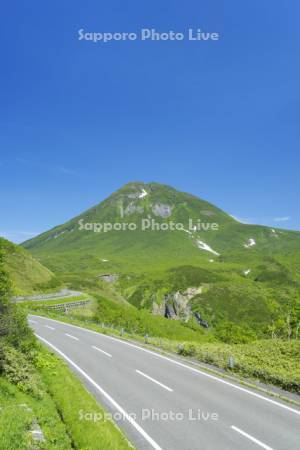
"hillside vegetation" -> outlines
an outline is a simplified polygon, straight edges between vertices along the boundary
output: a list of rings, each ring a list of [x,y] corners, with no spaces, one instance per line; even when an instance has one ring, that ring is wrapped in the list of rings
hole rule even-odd
[[[232,342],[239,340],[244,332],[244,341],[258,338],[279,337],[296,337],[299,321],[300,263],[300,233],[261,226],[241,224],[217,207],[192,195],[177,191],[171,187],[154,183],[136,183],[127,184],[98,205],[84,212],[68,222],[23,244],[55,273],[57,279],[70,285],[101,293],[101,275],[110,274],[116,277],[112,290],[116,298],[141,310],[146,310],[162,316],[166,314],[166,308],[186,325],[195,326],[195,315],[201,316],[211,330],[223,340]],[[149,218],[159,225],[182,224],[182,230],[154,229],[141,230],[141,222]],[[112,226],[119,223],[136,225],[133,231],[128,229],[94,232],[93,227],[108,224]],[[189,226],[191,220],[201,228],[195,230]],[[205,232],[201,227],[202,223],[210,226]],[[212,224],[218,224],[218,230],[212,229]],[[232,336],[226,331],[232,326]],[[191,287],[195,293],[190,294]],[[198,325],[198,333],[202,331]]]
[[[5,256],[5,267],[12,281],[12,290],[15,295],[32,293],[36,290],[40,290],[40,285],[49,282],[53,276],[53,273],[45,267],[27,251],[21,247],[14,244],[0,237],[0,251],[2,251]]]
[[[191,265],[203,267],[214,266],[216,271],[234,268],[242,273],[246,270],[253,270],[265,257],[275,257],[287,265],[290,270],[296,270],[290,262],[300,251],[300,233],[261,226],[241,224],[217,207],[192,195],[180,192],[171,187],[155,183],[137,183],[128,184],[114,193],[104,201],[67,222],[24,243],[23,246],[29,250],[47,266],[56,273],[79,273],[83,276],[94,275],[110,272],[126,273],[131,272],[139,273],[156,271],[184,265]],[[143,228],[142,223],[146,220],[152,220],[156,226]],[[180,229],[170,229],[172,224],[183,224]],[[112,230],[103,231],[105,224],[112,225]],[[134,230],[128,229],[125,224],[133,224]],[[121,224],[123,228],[116,230],[115,224]],[[299,264],[296,274],[299,278]],[[192,228],[199,225],[197,229]]]

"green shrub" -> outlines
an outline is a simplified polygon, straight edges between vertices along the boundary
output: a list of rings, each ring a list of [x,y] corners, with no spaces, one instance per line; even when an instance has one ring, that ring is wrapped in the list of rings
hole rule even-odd
[[[2,373],[9,381],[17,386],[22,392],[29,393],[36,397],[39,397],[41,393],[39,385],[39,379],[32,365],[28,362],[28,358],[22,353],[11,346],[6,345],[2,347],[3,354],[2,365]]]
[[[216,337],[221,341],[225,343],[236,344],[244,344],[255,341],[257,337],[253,330],[246,326],[242,327],[230,322],[226,322],[223,324],[219,325],[215,332]]]

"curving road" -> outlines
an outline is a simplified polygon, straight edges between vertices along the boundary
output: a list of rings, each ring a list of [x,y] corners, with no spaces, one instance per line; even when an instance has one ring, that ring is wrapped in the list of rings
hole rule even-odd
[[[29,322],[39,339],[62,357],[79,376],[91,392],[112,413],[115,420],[137,449],[190,450],[295,450],[300,449],[300,409],[237,384],[210,374],[180,362],[122,340],[50,319],[38,316],[29,316]],[[92,411],[78,411],[80,420],[97,420]]]

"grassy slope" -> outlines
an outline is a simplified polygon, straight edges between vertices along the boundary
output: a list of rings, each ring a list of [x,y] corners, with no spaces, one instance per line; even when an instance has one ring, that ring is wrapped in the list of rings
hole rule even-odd
[[[198,360],[215,365],[224,369],[229,370],[229,357],[233,357],[235,365],[231,370],[244,376],[253,378],[260,381],[279,386],[285,390],[300,393],[300,368],[299,364],[300,352],[300,341],[293,340],[289,342],[281,340],[262,340],[249,344],[230,345],[218,343],[210,343],[201,345],[194,343],[184,344],[179,354],[196,357]],[[165,347],[176,351],[175,347],[170,345]]]
[[[4,250],[5,258],[5,265],[8,272],[13,283],[14,293],[16,294],[32,294],[39,284],[48,282],[52,277],[53,275],[50,270],[45,267],[40,263],[26,250],[0,237],[0,249]]]
[[[0,418],[0,448],[4,450],[27,450],[29,445],[33,443],[30,433],[32,428],[32,424],[36,419],[40,425],[47,440],[46,444],[42,445],[44,450],[72,450],[71,441],[67,433],[66,427],[61,420],[55,405],[50,396],[45,391],[42,398],[36,398],[29,394],[21,392],[16,386],[3,377],[0,377],[0,405],[1,409]]]

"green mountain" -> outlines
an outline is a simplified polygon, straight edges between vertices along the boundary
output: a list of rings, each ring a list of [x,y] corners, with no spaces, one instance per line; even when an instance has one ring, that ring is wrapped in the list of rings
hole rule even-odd
[[[43,263],[55,271],[99,274],[112,271],[123,272],[137,271],[142,272],[188,264],[199,265],[243,264],[242,270],[246,271],[254,269],[248,265],[255,265],[264,258],[277,256],[281,262],[288,258],[299,260],[300,250],[300,233],[261,226],[241,224],[217,207],[192,195],[180,192],[168,186],[152,183],[148,184],[138,182],[127,184],[101,203],[63,224],[24,243],[24,247],[40,258]],[[176,224],[182,224],[180,230]],[[108,230],[111,223],[113,230]]]
[[[126,185],[99,204],[67,222],[24,243],[24,247],[55,273],[66,279],[95,280],[96,284],[101,278],[111,282],[110,291],[114,291],[138,309],[147,309],[157,314],[179,319],[193,327],[201,325],[216,328],[224,337],[236,327],[242,327],[244,336],[248,328],[250,337],[254,331],[258,336],[267,336],[271,333],[285,334],[287,316],[295,328],[300,320],[300,232],[290,231],[240,223],[217,207],[192,195],[178,191],[171,187],[154,183],[135,182]]]
[[[53,276],[53,273],[39,262],[27,251],[21,247],[10,242],[5,239],[0,237],[0,250],[4,255],[5,268],[7,271],[13,284],[12,288],[15,295],[33,293],[36,289],[38,290],[41,284],[49,282]]]

